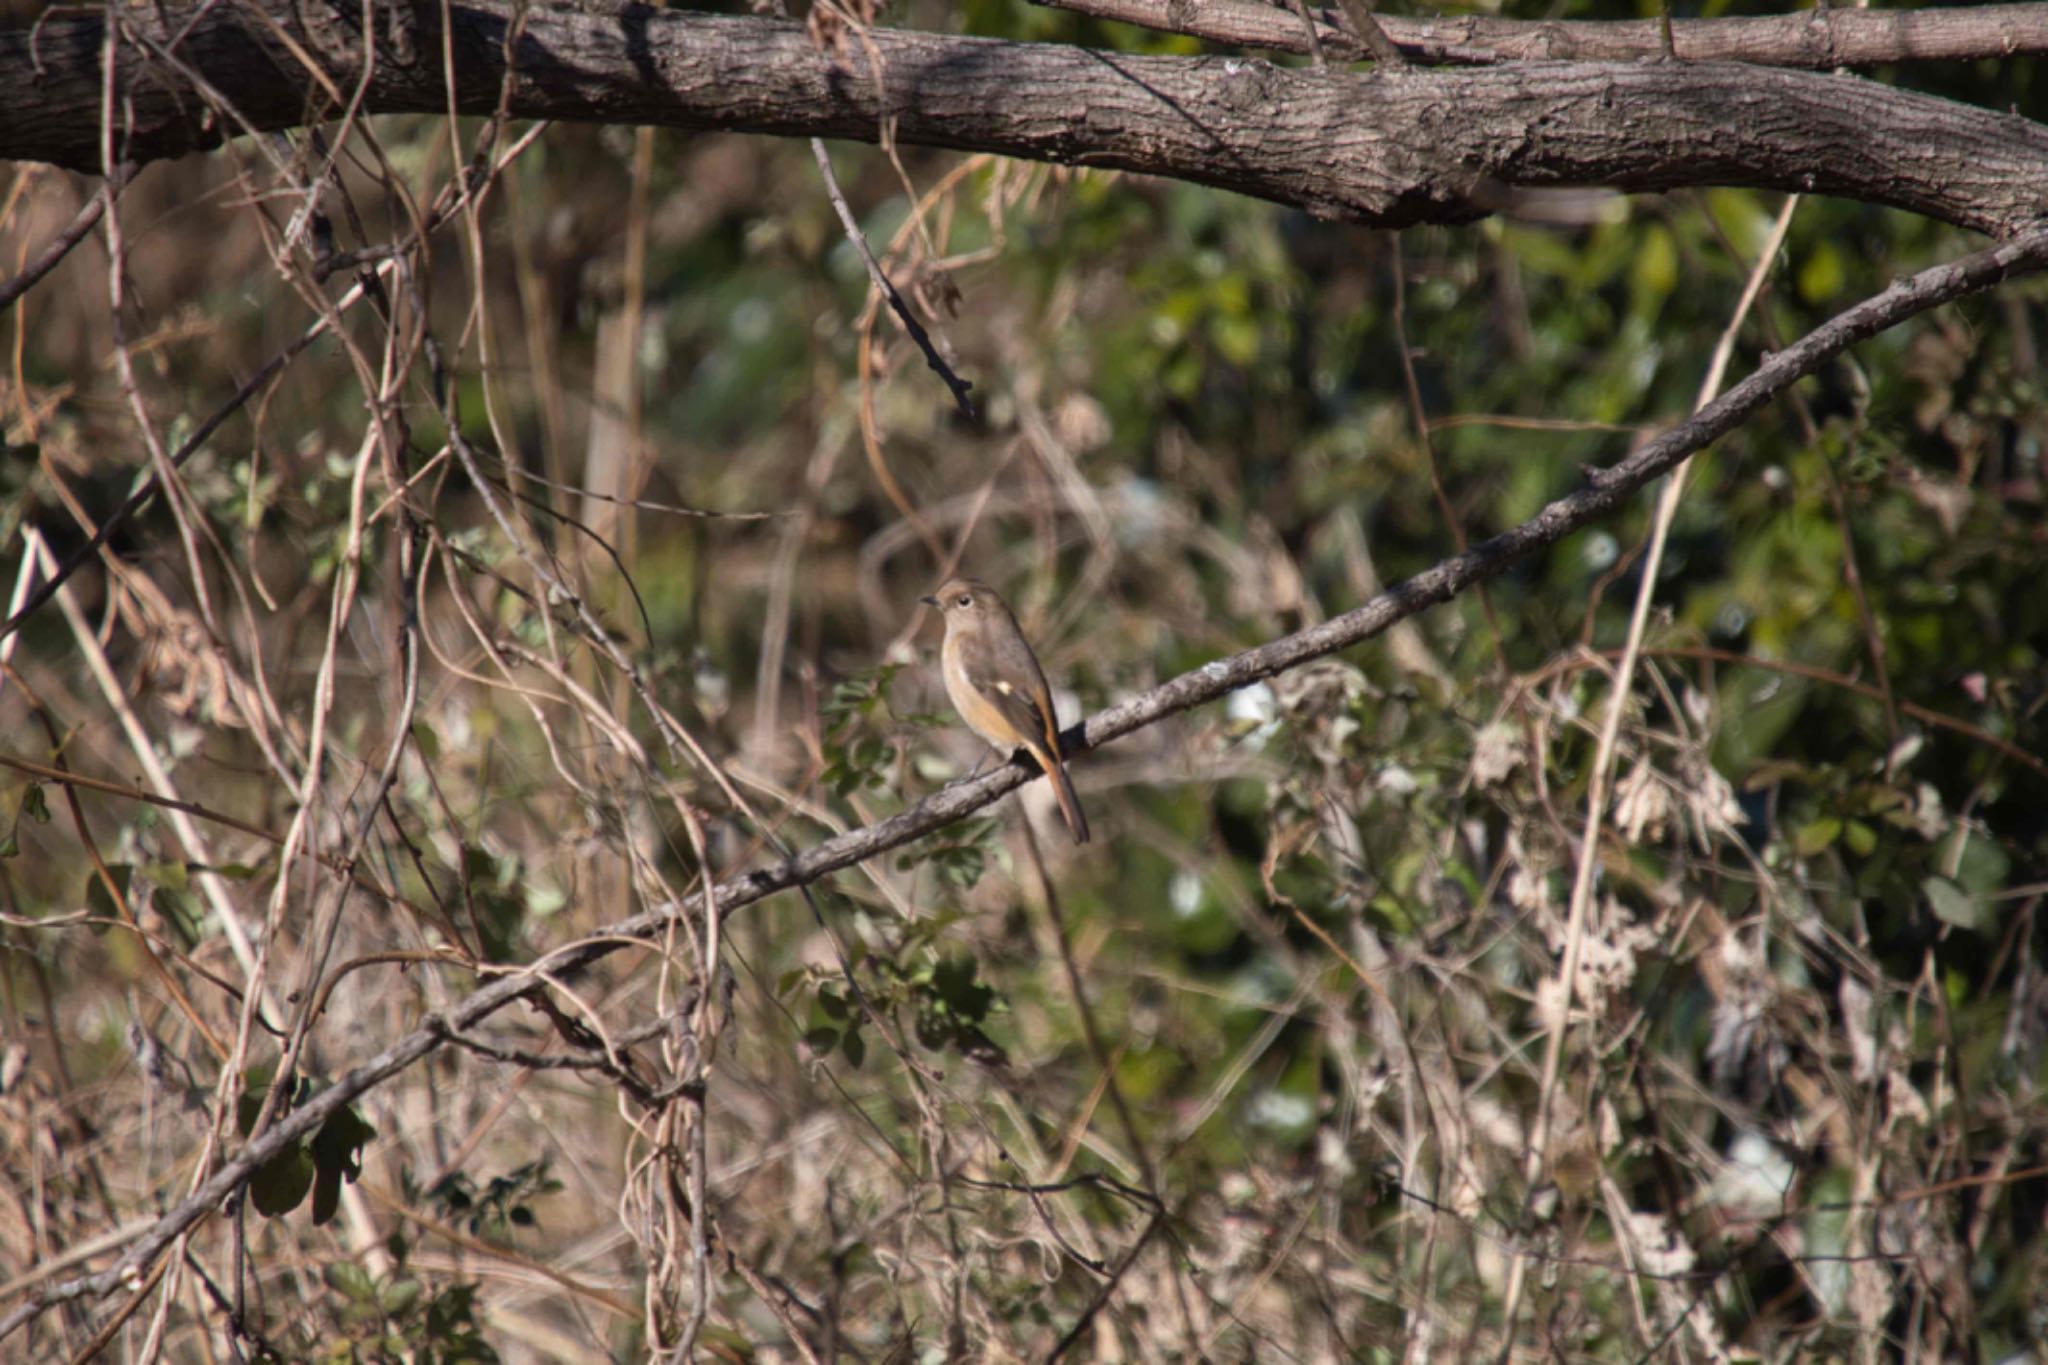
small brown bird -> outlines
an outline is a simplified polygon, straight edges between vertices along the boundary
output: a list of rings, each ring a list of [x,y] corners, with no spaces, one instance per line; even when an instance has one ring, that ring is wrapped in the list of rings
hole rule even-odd
[[[1088,826],[1061,758],[1058,719],[1041,667],[1008,606],[989,585],[971,578],[952,578],[922,601],[942,612],[946,632],[940,656],[946,692],[960,716],[979,737],[1006,755],[1025,749],[1051,781],[1063,817],[1077,845],[1089,841]]]

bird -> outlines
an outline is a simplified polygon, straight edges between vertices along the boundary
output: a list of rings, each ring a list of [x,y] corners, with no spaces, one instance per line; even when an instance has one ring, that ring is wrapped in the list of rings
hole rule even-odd
[[[1062,759],[1056,711],[1040,665],[1008,605],[989,584],[970,577],[953,577],[920,601],[939,610],[946,628],[941,653],[941,673],[947,693],[957,713],[978,736],[1004,754],[1025,750],[1051,781],[1063,820],[1077,845],[1089,842],[1089,828]]]

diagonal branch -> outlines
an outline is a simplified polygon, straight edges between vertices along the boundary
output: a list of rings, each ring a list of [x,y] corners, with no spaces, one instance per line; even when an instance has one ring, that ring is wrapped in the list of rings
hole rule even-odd
[[[0,284],[0,313],[9,309],[20,296],[56,267],[81,240],[99,223],[111,200],[119,195],[125,183],[125,174],[107,179],[85,202],[68,225],[53,237],[40,253],[16,275]]]
[[[1279,673],[1370,639],[1402,620],[1443,601],[1615,510],[1639,489],[1733,429],[1794,383],[1845,350],[1920,313],[2048,266],[2048,228],[2040,228],[2006,243],[1915,275],[1838,315],[1765,362],[1726,394],[1612,467],[1590,473],[1587,486],[1548,505],[1528,521],[1446,560],[1331,620],[1200,667],[1096,714],[1064,737],[1071,751],[1085,751]],[[557,951],[532,966],[489,982],[448,1011],[428,1016],[414,1032],[362,1063],[244,1147],[191,1195],[154,1224],[108,1269],[48,1286],[0,1320],[0,1342],[54,1304],[102,1294],[137,1282],[165,1249],[245,1184],[265,1161],[314,1132],[331,1114],[509,1005],[628,946],[655,937],[683,907],[679,905],[631,917]],[[984,807],[1036,775],[1013,763],[976,779],[954,783],[893,817],[831,838],[787,860],[727,880],[714,893],[723,914],[910,842]]]

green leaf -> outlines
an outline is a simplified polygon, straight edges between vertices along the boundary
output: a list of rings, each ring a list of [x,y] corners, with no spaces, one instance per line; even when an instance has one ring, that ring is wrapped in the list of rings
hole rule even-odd
[[[83,898],[88,912],[96,916],[117,920],[121,918],[119,906],[98,873],[89,874]],[[127,897],[134,870],[130,865],[116,864],[108,867],[107,871],[124,902]]]
[[[1990,928],[1995,919],[1989,904],[1973,897],[1953,880],[1931,874],[1922,881],[1921,888],[1934,915],[1944,922],[1967,930],[1980,931]]]
[[[976,980],[978,965],[972,957],[963,955],[942,961],[935,967],[932,978],[933,990],[951,1014],[965,1021],[978,1022],[986,1018],[994,998],[994,990]]]
[[[238,1100],[237,1109],[237,1124],[240,1135],[245,1139],[250,1135],[274,1073],[268,1066],[246,1068],[243,1077],[243,1091]]]
[[[351,1262],[342,1261],[328,1264],[322,1272],[323,1280],[329,1287],[350,1300],[361,1303],[374,1302],[377,1296],[374,1283],[371,1277],[362,1267]]]
[[[2011,859],[1995,840],[1984,837],[1972,827],[1957,859],[1956,879],[1963,887],[1976,894],[1995,893],[2008,885],[2011,871]]]
[[[361,1173],[361,1148],[377,1133],[352,1107],[344,1107],[328,1117],[314,1136],[311,1147],[318,1174],[314,1189],[313,1223],[318,1227],[327,1223],[337,1210],[341,1183],[346,1180],[352,1183]]]
[[[1794,839],[1795,850],[1802,857],[1810,857],[1819,854],[1834,844],[1843,832],[1844,824],[1840,818],[1829,816],[1810,821],[1798,830]]]
[[[1631,260],[1631,284],[1637,308],[1653,312],[1663,304],[1677,283],[1679,266],[1676,249],[1670,231],[1654,224],[1645,230]]]
[[[406,1276],[394,1280],[383,1288],[377,1298],[387,1316],[401,1317],[408,1313],[420,1300],[425,1289],[418,1279]]]
[[[971,889],[981,878],[985,870],[985,859],[981,849],[971,846],[952,846],[935,850],[930,858],[943,881],[961,890]]]
[[[267,1065],[248,1067],[243,1074],[243,1092],[238,1103],[237,1120],[242,1137],[250,1136],[256,1119],[271,1085],[274,1074],[273,1068]],[[305,1098],[310,1084],[302,1077],[296,1081],[293,1095],[275,1109],[272,1115],[273,1122],[291,1109],[294,1103]]]
[[[318,1171],[312,1158],[302,1145],[295,1144],[259,1167],[249,1182],[250,1200],[257,1211],[267,1217],[280,1217],[296,1208],[311,1189]]]
[[[1840,251],[1831,243],[1821,240],[1811,244],[1806,250],[1796,278],[1797,289],[1802,298],[1811,303],[1823,303],[1840,293],[1846,282],[1846,272]]]
[[[172,890],[183,890],[189,888],[189,872],[183,861],[168,861],[149,864],[144,873],[159,887]]]

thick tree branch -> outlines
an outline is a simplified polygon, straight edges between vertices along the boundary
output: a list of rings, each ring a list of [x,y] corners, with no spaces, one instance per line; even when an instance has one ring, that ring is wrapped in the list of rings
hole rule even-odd
[[[1278,673],[1371,639],[1398,622],[1452,597],[1612,511],[1643,486],[1734,428],[1790,385],[1855,344],[1919,314],[2018,275],[2048,269],[2048,229],[2038,229],[2007,243],[1913,276],[1846,311],[1762,363],[1755,372],[1699,412],[1514,528],[1449,559],[1329,621],[1193,670],[1093,716],[1065,736],[1073,752],[1084,751]],[[265,1161],[314,1132],[332,1113],[466,1032],[508,1004],[548,984],[582,970],[625,946],[660,934],[682,907],[630,917],[552,955],[534,968],[500,977],[352,1071],[264,1132],[134,1242],[112,1267],[47,1287],[0,1320],[0,1342],[55,1303],[100,1295],[136,1280],[180,1236],[240,1188]],[[1035,775],[1013,764],[972,780],[952,784],[892,818],[830,838],[793,858],[725,881],[715,891],[721,911],[731,911],[907,843],[986,806]]]
[[[1147,57],[1061,46],[873,29],[836,64],[794,23],[632,8],[601,16],[538,5],[519,16],[510,81],[504,68],[514,8],[482,0],[448,5],[455,95],[442,88],[442,6],[434,0],[375,0],[367,36],[356,5],[335,0],[261,0],[209,5],[169,1],[119,10],[126,31],[148,41],[122,44],[120,154],[139,163],[213,146],[231,132],[288,128],[337,116],[333,95],[362,81],[366,35],[376,52],[361,104],[365,113],[495,112],[523,117],[874,140],[886,115],[897,141],[1168,176],[1253,195],[1328,216],[1389,226],[1470,221],[1509,201],[1519,187],[1609,186],[1642,192],[1708,184],[1801,191],[1896,207],[2005,236],[2048,215],[2048,129],[2027,120],[1851,78],[1716,62],[1549,62],[1466,69],[1287,70],[1250,58]],[[0,157],[96,168],[101,15],[0,34]],[[233,114],[208,105],[204,90],[232,92]]]
[[[1885,10],[1818,6],[1791,14],[1672,21],[1673,50],[1680,61],[1730,61],[1818,70],[1908,62],[2012,57],[2048,52],[2048,3],[2023,3],[1937,9]],[[1378,15],[1378,25],[1401,55],[1412,61],[1454,64],[1491,64],[1515,61],[1619,61],[1664,58],[1662,21],[1554,21],[1475,16],[1424,18]],[[1256,0],[1033,0],[1046,6],[1234,45],[1307,54],[1312,46],[1300,14]],[[1341,6],[1310,7],[1316,42],[1326,54],[1357,61],[1370,56],[1340,22]]]

